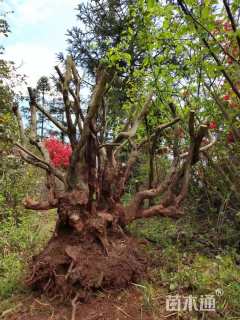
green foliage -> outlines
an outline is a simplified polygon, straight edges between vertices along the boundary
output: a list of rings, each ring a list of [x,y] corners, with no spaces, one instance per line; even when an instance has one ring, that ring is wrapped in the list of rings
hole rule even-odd
[[[46,217],[33,213],[24,211],[21,215],[17,224],[13,217],[10,217],[0,224],[0,300],[4,299],[19,291],[24,290],[24,285],[25,269],[29,261],[33,254],[36,254],[49,237],[51,229],[55,221],[54,214],[49,213]]]
[[[2,11],[2,8],[0,8],[0,36],[3,36],[8,37],[8,35],[10,32],[10,27],[6,18],[6,17],[8,13],[9,12]],[[0,53],[2,49],[3,49],[0,45]],[[0,5],[2,1],[3,3],[3,0],[1,0],[0,3]]]
[[[105,55],[108,50],[114,48],[121,40],[121,33],[129,27],[129,11],[128,7],[132,1],[127,0],[113,1],[100,0],[100,1],[93,0],[93,1],[85,3],[86,2],[81,2],[78,7],[77,13],[78,25],[68,31],[68,38],[70,46],[69,50],[70,50],[72,54],[81,65],[86,68],[89,73],[94,74],[95,69],[99,62]]]
[[[180,253],[174,248],[170,257],[175,256],[175,269],[170,271],[168,267],[169,255],[170,251],[164,252],[163,259],[165,256],[167,263],[167,267],[160,270],[156,276],[160,281],[164,285],[174,294],[175,293],[187,292],[196,296],[211,294],[215,295],[216,289],[221,289],[224,294],[220,297],[216,296],[217,311],[226,315],[239,316],[239,296],[240,288],[239,284],[240,276],[240,270],[236,265],[234,256],[230,254],[225,254],[211,258],[198,254],[192,258],[191,264],[188,263],[189,255]]]
[[[13,254],[9,254],[7,255],[1,256],[0,269],[0,296],[3,300],[4,299],[10,296],[16,289],[20,290],[21,288],[20,279],[22,278],[23,272],[23,261],[20,261],[18,254],[14,253]]]
[[[130,232],[132,232],[135,236],[142,237],[143,237],[159,245],[163,248],[167,247],[174,244],[176,240],[177,234],[177,227],[170,219],[166,218],[166,219],[153,218],[151,219],[143,220],[139,220],[132,223],[129,227]]]
[[[1,104],[0,113],[0,152],[8,147],[9,147],[9,141],[8,139],[12,136],[14,136],[13,132],[15,131],[16,133],[16,123],[14,119],[13,115],[11,111],[12,97],[12,92],[8,84],[7,83],[9,77],[10,71],[9,65],[4,61],[0,59],[0,106]]]
[[[13,64],[6,61],[1,57],[4,51],[4,47],[0,45],[0,156],[3,149],[9,147],[9,142],[8,140],[13,132],[16,131],[16,124],[14,120],[13,121],[13,116],[11,112],[11,106],[13,99],[13,93],[11,87],[11,73],[13,68]],[[4,12],[0,9],[0,37],[3,36],[7,37],[10,31],[9,25],[7,21],[6,17],[8,13]]]
[[[13,155],[6,154],[1,158],[0,171],[0,187],[1,185],[0,194],[0,222],[10,217],[14,218],[17,222],[23,213],[22,208],[22,202],[26,195],[34,195],[36,191],[42,182],[42,177],[39,171],[32,167],[24,163],[17,157]]]

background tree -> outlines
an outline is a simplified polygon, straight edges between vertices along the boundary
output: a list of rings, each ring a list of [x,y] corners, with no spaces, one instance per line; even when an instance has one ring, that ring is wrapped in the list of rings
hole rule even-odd
[[[128,28],[130,18],[129,13],[130,5],[134,2],[130,0],[123,0],[117,1],[107,0],[95,1],[96,0],[86,3],[80,3],[77,10],[78,12],[77,17],[80,25],[75,27],[68,31],[68,41],[70,45],[69,49],[75,60],[81,63],[81,66],[85,68],[90,74],[95,75],[95,68],[97,68],[101,59],[105,56],[109,48],[114,48],[121,40],[121,34]]]
[[[57,91],[56,94],[56,96],[52,96],[54,97],[49,102],[49,111],[62,125],[66,126],[66,120],[64,114],[64,105],[62,100],[60,96],[59,98]],[[58,137],[64,144],[66,135],[61,131],[56,128],[52,128],[48,130],[49,134]]]
[[[38,93],[41,100],[41,104],[45,107],[46,99],[46,95],[50,90],[50,86],[48,78],[44,76],[43,76],[38,80],[36,89]],[[46,126],[47,119],[44,115],[40,113],[38,117],[38,121],[40,125],[40,138],[43,139],[45,135],[44,134],[44,123]]]

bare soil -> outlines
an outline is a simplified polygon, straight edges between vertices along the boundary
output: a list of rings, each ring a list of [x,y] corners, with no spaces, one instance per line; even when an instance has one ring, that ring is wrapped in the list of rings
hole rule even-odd
[[[89,301],[84,303],[77,303],[75,306],[54,301],[50,301],[45,298],[34,298],[32,297],[25,301],[19,310],[13,314],[9,314],[5,316],[4,320],[125,320],[129,319],[140,320],[147,320],[164,319],[164,317],[154,317],[154,316],[151,310],[146,310],[143,305],[143,298],[139,290],[132,288],[117,293],[116,291],[112,292],[103,292],[94,297],[90,297]]]

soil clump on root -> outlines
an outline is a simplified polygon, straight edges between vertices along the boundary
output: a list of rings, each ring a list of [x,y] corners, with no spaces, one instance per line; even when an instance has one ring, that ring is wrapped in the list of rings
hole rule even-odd
[[[114,234],[109,236],[109,245],[106,253],[100,241],[91,236],[80,237],[78,233],[67,233],[52,237],[43,252],[33,258],[31,269],[31,274],[27,280],[27,284],[33,289],[49,297],[59,296],[66,300],[71,300],[77,296],[79,300],[85,301],[91,293],[100,290],[117,290],[125,288],[131,284],[136,282],[143,278],[146,273],[147,265],[147,259],[142,250],[139,242],[127,235],[121,236]]]

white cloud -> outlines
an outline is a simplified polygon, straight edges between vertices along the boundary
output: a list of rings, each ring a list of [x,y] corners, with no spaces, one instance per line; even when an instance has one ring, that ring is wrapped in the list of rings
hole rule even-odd
[[[66,48],[66,30],[74,25],[76,20],[76,13],[74,10],[82,0],[8,0],[4,2],[5,4],[5,10],[12,10],[15,12],[9,15],[9,20],[12,31],[5,45],[5,59],[14,61],[17,66],[22,65],[18,71],[27,76],[28,85],[35,86],[38,79],[44,75],[48,76],[54,73],[54,65],[57,63],[56,58],[56,53],[62,51]]]
[[[8,39],[11,41],[5,43],[5,56],[7,60],[13,60],[17,65],[21,65],[20,72],[27,75],[29,84],[34,86],[39,78],[43,75],[47,76],[54,72],[53,68],[56,63],[56,53],[66,48],[66,40],[65,33],[67,29],[72,27],[76,18],[76,13],[74,10],[81,1],[77,0],[9,0],[5,2],[5,10],[12,10],[15,12],[9,15],[10,25],[13,32]]]
[[[67,13],[71,11],[79,4],[79,0],[40,0],[42,1],[36,0],[11,0],[9,6],[14,12],[14,22],[19,26],[33,25],[34,24],[43,23],[48,20],[52,17],[54,20],[58,18],[58,12],[65,12]]]
[[[50,7],[45,3],[48,1],[35,1],[29,0],[31,1],[24,1],[24,3],[16,5],[16,10],[18,22],[21,24],[34,24],[44,22],[44,20],[48,19],[51,14],[51,12]]]
[[[17,43],[13,45],[8,47],[7,48],[5,54],[6,59],[14,61],[17,67],[21,66],[18,71],[23,74],[27,75],[27,81],[30,86],[35,86],[38,79],[43,75],[48,76],[54,72],[54,65],[56,65],[56,57],[55,52],[49,49],[45,46],[37,45],[33,44]]]

